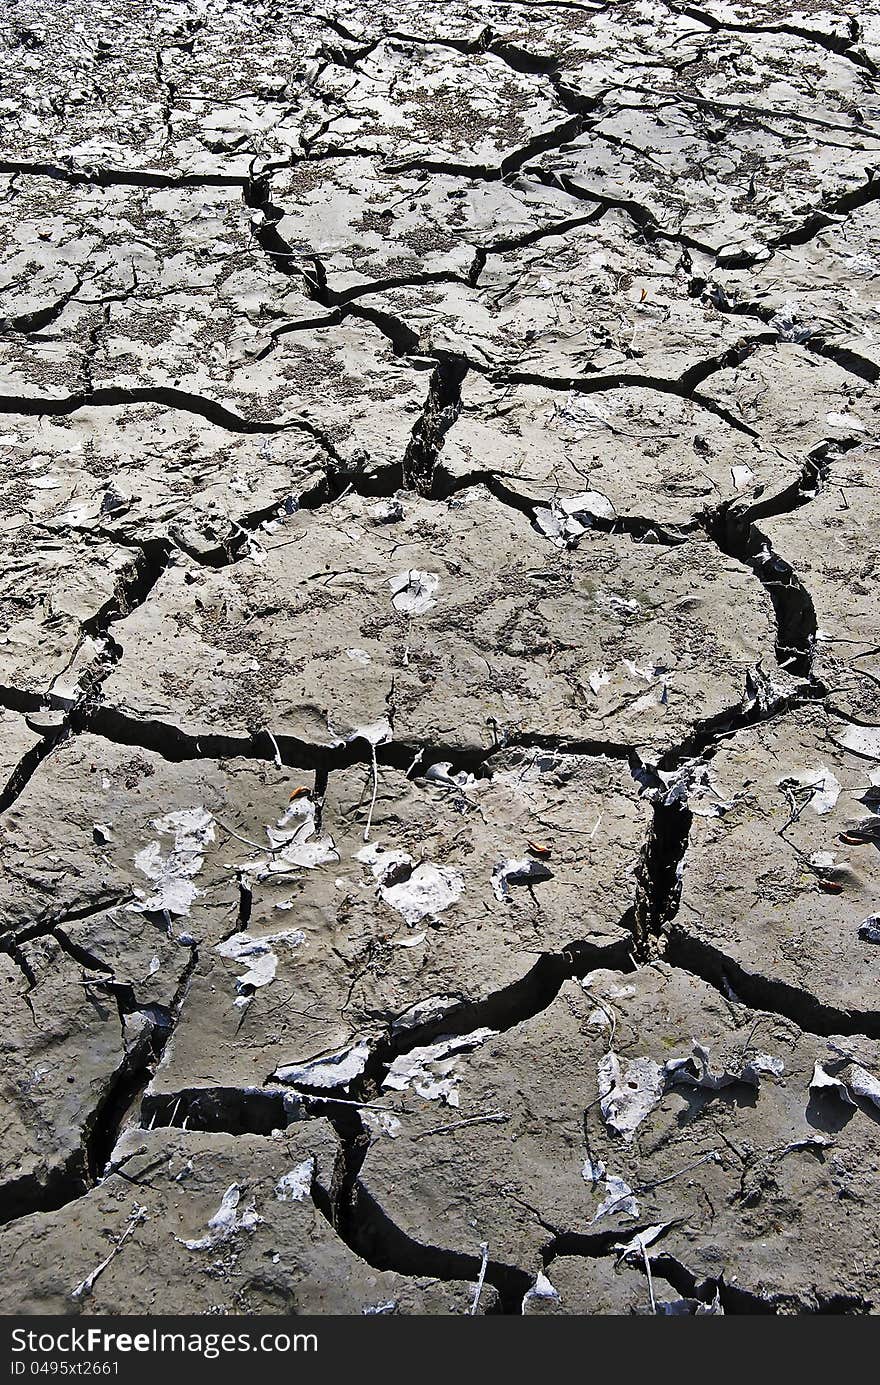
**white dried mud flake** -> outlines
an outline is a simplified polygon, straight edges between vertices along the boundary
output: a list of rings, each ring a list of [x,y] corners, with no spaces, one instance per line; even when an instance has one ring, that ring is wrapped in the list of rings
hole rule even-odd
[[[607,1215],[634,1217],[639,1216],[640,1208],[637,1199],[627,1181],[617,1175],[608,1174],[604,1162],[587,1157],[582,1168],[582,1176],[585,1182],[594,1187],[600,1183],[604,1183],[605,1197],[591,1218],[594,1222]]]
[[[709,1049],[702,1043],[692,1039],[692,1055],[667,1060],[661,1065],[647,1057],[623,1059],[611,1049],[600,1059],[597,1069],[601,1113],[607,1128],[626,1142],[631,1142],[638,1128],[659,1104],[667,1090],[678,1084],[710,1091],[718,1091],[734,1085],[745,1084],[759,1088],[762,1076],[782,1077],[785,1071],[783,1060],[765,1053],[741,1054],[735,1063],[714,1072],[711,1067]],[[603,1169],[597,1177],[604,1177],[604,1166],[587,1164],[584,1169],[584,1177],[596,1182],[597,1169]],[[620,1191],[625,1197],[632,1190],[625,1188]]]
[[[393,1140],[399,1137],[403,1128],[400,1120],[388,1111],[374,1111],[367,1109],[362,1112],[362,1118],[367,1129],[371,1131],[374,1138],[386,1137]]]
[[[382,886],[391,882],[398,873],[409,871],[415,864],[411,855],[406,852],[382,847],[379,842],[366,844],[356,852],[356,859],[368,865],[374,877]]]
[[[450,867],[441,867],[427,861],[416,866],[408,853],[391,850],[383,850],[377,845],[369,844],[356,853],[357,858],[369,866],[379,885],[379,897],[403,917],[408,926],[413,927],[428,917],[433,918],[452,906],[460,899],[465,887],[464,878],[460,872]]]
[[[880,761],[880,726],[849,725],[837,730],[833,737],[835,743],[844,749],[848,750],[861,757],[873,760]]]
[[[527,1291],[522,1301],[521,1310],[523,1314],[528,1314],[530,1305],[536,1301],[543,1301],[560,1302],[561,1296],[548,1277],[543,1272],[539,1272],[532,1287]]]
[[[835,1091],[846,1104],[855,1107],[854,1096],[859,1096],[880,1109],[880,1080],[858,1063],[850,1060],[846,1055],[836,1057],[816,1062],[810,1084],[810,1089],[818,1091],[829,1089]],[[836,1072],[829,1071],[830,1068],[837,1068]]]
[[[199,1239],[183,1240],[182,1244],[190,1251],[204,1251],[213,1249],[242,1231],[251,1232],[264,1220],[256,1213],[254,1202],[249,1203],[240,1213],[238,1209],[243,1189],[239,1185],[233,1183],[225,1191],[218,1210],[209,1220],[207,1234]]]
[[[713,1072],[711,1068],[709,1050],[694,1039],[692,1056],[667,1060],[664,1066],[667,1082],[672,1085],[683,1084],[714,1091],[738,1084],[745,1084],[760,1088],[760,1080],[765,1074],[779,1079],[785,1074],[784,1060],[767,1054],[757,1053],[747,1059],[743,1053],[735,1064]]]
[[[439,586],[439,576],[434,573],[410,569],[389,580],[392,593],[392,603],[397,610],[406,615],[416,616],[425,614],[437,604],[435,594]]]
[[[314,1156],[310,1156],[280,1178],[276,1184],[274,1192],[277,1200],[282,1201],[301,1201],[310,1194],[315,1174],[316,1163]]]
[[[861,922],[858,929],[858,936],[863,940],[872,943],[880,943],[880,914],[873,914]]]
[[[317,836],[316,806],[309,796],[301,795],[292,800],[284,814],[276,820],[276,825],[264,828],[268,844],[268,854],[234,866],[242,881],[251,883],[265,880],[273,875],[296,875],[302,870],[311,870],[338,860],[339,856],[331,835]]]
[[[594,1223],[605,1216],[626,1217],[637,1218],[640,1214],[640,1205],[630,1186],[625,1179],[615,1175],[608,1175],[604,1181],[605,1197],[591,1219]]]
[[[437,783],[460,793],[474,784],[476,776],[465,770],[453,771],[452,761],[437,761],[427,766],[422,775],[415,770],[416,777],[421,777],[430,782]]]
[[[464,879],[457,870],[428,863],[417,866],[407,880],[380,889],[381,896],[389,905],[400,913],[408,925],[413,926],[425,918],[435,916],[457,902],[464,889]]]
[[[641,1257],[650,1245],[657,1241],[672,1223],[661,1223],[646,1227],[643,1231],[638,1231],[632,1239],[624,1243],[619,1243],[614,1247],[621,1259],[636,1255]]]
[[[777,780],[779,786],[792,785],[809,791],[809,805],[815,813],[821,816],[828,814],[834,809],[841,792],[841,784],[834,774],[824,765],[818,765],[815,769],[803,770]]]
[[[601,1112],[608,1128],[628,1142],[633,1139],[636,1129],[660,1101],[665,1089],[665,1079],[662,1067],[649,1058],[622,1059],[610,1050],[599,1061],[597,1066]]]
[[[518,860],[502,860],[493,867],[491,882],[493,894],[500,903],[510,898],[510,886],[524,886],[531,888],[536,884],[553,878],[553,873],[545,863],[535,858],[526,858]]]
[[[152,821],[161,837],[171,836],[173,840],[167,851],[163,851],[163,842],[156,841],[143,848],[134,859],[135,868],[155,884],[154,892],[132,908],[141,912],[156,912],[178,917],[188,916],[192,905],[201,892],[194,882],[203,864],[205,846],[215,840],[213,816],[201,806],[170,813]]]
[[[305,934],[300,930],[286,930],[257,937],[247,932],[235,933],[214,948],[216,952],[227,958],[244,963],[246,970],[236,980],[237,997],[234,1003],[240,1007],[245,1004],[254,991],[270,984],[275,978],[278,966],[278,957],[273,945],[281,944],[293,949],[299,949],[305,941]]]
[[[466,1035],[440,1039],[432,1045],[417,1047],[394,1059],[381,1085],[392,1090],[405,1091],[410,1088],[424,1099],[430,1101],[438,1100],[454,1108],[460,1105],[459,1087],[463,1077],[457,1061],[459,1055],[470,1054],[496,1035],[494,1030],[483,1028]]]
[[[534,519],[539,528],[557,547],[565,548],[592,527],[595,519],[611,521],[616,517],[615,509],[608,497],[598,492],[586,492],[557,500],[549,507],[537,506],[534,512]]]
[[[357,726],[344,737],[349,744],[363,739],[369,745],[374,748],[379,745],[392,741],[393,733],[391,722],[384,717],[367,726]]]
[[[359,1040],[354,1044],[335,1053],[310,1060],[300,1064],[289,1064],[280,1066],[273,1075],[273,1079],[288,1085],[331,1090],[338,1088],[347,1090],[351,1083],[363,1073],[371,1052],[371,1044],[365,1040]]]

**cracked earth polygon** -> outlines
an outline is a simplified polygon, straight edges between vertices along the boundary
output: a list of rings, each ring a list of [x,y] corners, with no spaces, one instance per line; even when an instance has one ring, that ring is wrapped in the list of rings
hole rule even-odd
[[[880,20],[815,1],[481,0],[290,3],[22,0],[1,24],[8,71],[0,103],[0,504],[6,553],[0,580],[0,955],[2,1027],[0,1235],[5,1313],[791,1314],[880,1312],[880,619],[878,615]]]

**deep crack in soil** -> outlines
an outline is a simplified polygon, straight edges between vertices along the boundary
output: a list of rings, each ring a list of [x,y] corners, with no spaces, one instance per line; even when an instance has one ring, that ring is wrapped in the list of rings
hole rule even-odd
[[[0,1176],[5,1312],[117,1312],[874,1314],[880,1307],[878,1235],[880,704],[877,274],[880,21],[758,0],[744,6],[463,0],[428,8],[403,0],[310,7],[210,0],[194,14],[63,0],[48,11],[19,3],[1,25],[11,69],[3,104],[0,503],[6,537],[0,651],[4,1151]]]

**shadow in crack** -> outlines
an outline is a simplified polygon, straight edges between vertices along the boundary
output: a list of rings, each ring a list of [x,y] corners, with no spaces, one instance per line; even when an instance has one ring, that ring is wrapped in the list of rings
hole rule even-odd
[[[850,1105],[832,1092],[825,1093],[813,1091],[805,1112],[805,1117],[810,1125],[826,1133],[837,1133],[846,1127],[851,1119],[858,1113],[865,1115],[875,1124],[880,1125],[880,1109],[869,1099],[853,1094],[852,1099],[854,1104]]]
[[[845,1128],[856,1113],[856,1108],[845,1105],[838,1097],[830,1093],[812,1092],[805,1111],[805,1119],[811,1127],[827,1134],[836,1134]]]

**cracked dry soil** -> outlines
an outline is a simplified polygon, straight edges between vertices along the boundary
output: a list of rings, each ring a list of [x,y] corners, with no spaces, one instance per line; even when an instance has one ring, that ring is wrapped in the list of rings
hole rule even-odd
[[[878,607],[880,19],[803,2],[475,0],[293,3],[17,0],[3,22],[0,504],[7,550],[0,581],[2,1143],[0,1308],[7,1313],[872,1313],[880,1310],[880,611]]]

